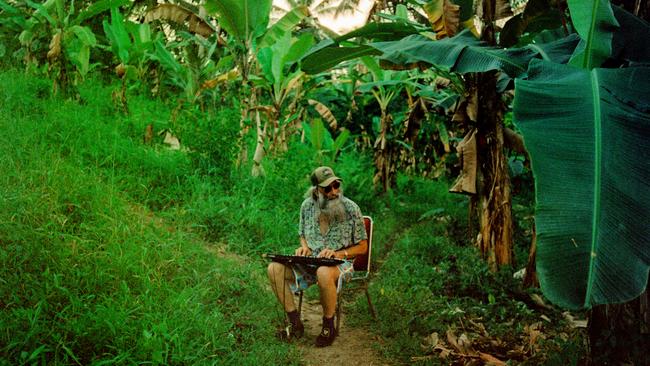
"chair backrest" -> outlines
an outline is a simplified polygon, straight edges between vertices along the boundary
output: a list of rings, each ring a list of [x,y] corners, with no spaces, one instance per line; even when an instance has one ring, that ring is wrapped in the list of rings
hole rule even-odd
[[[373,219],[369,216],[363,216],[364,224],[367,236],[368,249],[366,254],[356,256],[353,263],[355,271],[363,271],[370,272],[371,266],[372,240],[373,232]]]

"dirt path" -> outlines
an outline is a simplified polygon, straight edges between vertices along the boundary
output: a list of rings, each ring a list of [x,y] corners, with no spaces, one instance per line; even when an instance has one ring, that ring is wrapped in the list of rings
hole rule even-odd
[[[308,366],[335,365],[386,366],[391,366],[393,364],[381,358],[378,352],[373,348],[372,344],[378,342],[367,330],[360,328],[354,328],[346,325],[344,313],[342,316],[340,333],[330,347],[318,348],[314,345],[314,340],[320,332],[322,323],[322,312],[320,304],[317,300],[303,302],[302,316],[305,329],[305,334],[298,344],[298,347],[301,351],[303,355],[303,364]]]

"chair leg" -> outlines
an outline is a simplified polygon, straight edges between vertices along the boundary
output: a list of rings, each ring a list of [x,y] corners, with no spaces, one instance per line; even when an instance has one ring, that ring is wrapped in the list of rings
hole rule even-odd
[[[341,289],[338,294],[337,296],[336,311],[335,313],[336,317],[336,331],[338,335],[340,328],[341,317],[342,299],[342,295],[343,289]]]
[[[364,288],[364,289],[367,299],[369,307],[369,308],[374,319],[377,320],[377,317],[374,306],[373,306],[370,295],[368,291],[368,287]]]

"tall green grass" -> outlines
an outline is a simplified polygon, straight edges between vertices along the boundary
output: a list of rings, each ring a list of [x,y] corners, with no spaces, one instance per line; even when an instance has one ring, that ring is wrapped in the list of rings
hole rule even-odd
[[[169,122],[169,108],[159,101],[133,98],[130,116],[124,116],[112,106],[109,87],[93,80],[81,86],[79,101],[65,101],[49,95],[49,83],[12,71],[0,73],[0,127],[3,132],[0,145],[0,305],[0,364],[259,364],[296,363],[295,350],[275,341],[273,334],[278,314],[269,311],[276,303],[266,292],[266,281],[258,265],[223,251],[177,224],[175,218],[182,217],[182,204],[193,198],[193,166],[186,154],[165,149],[159,145],[148,147],[140,143],[145,124],[154,122],[159,128]]]

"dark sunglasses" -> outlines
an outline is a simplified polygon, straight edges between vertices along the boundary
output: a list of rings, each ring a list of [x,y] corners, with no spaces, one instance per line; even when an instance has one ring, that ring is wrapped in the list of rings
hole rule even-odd
[[[325,193],[329,193],[333,190],[331,189],[339,189],[340,185],[340,181],[334,181],[334,182],[326,187],[324,187],[324,191]]]

